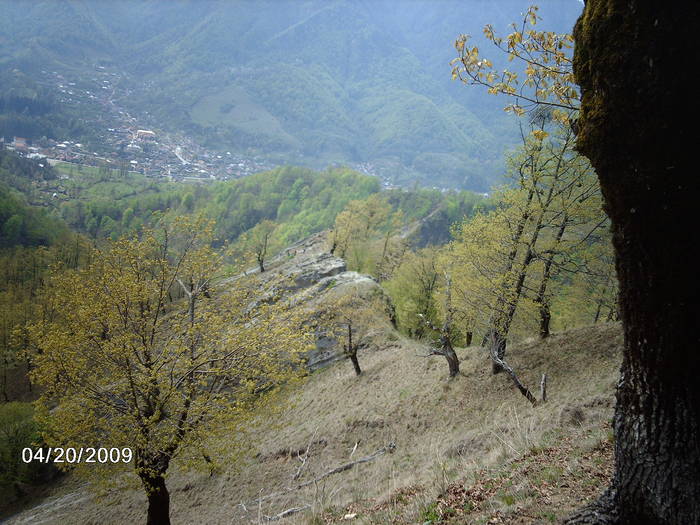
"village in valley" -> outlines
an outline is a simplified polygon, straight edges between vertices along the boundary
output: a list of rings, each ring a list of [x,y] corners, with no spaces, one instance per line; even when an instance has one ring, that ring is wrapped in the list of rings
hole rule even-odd
[[[67,169],[72,165],[93,167],[141,174],[149,178],[179,182],[204,182],[239,178],[274,168],[278,164],[258,154],[248,154],[232,151],[214,151],[204,147],[182,133],[163,130],[157,126],[154,118],[147,114],[135,116],[119,103],[119,99],[129,96],[131,92],[123,74],[97,65],[91,78],[69,79],[66,73],[42,71],[42,84],[56,92],[61,103],[73,107],[80,107],[82,114],[93,116],[86,123],[93,131],[94,138],[90,144],[69,140],[56,140],[44,137],[32,140],[20,136],[0,137],[0,147],[15,151],[21,156],[37,161],[41,165],[62,166]],[[382,178],[384,188],[394,187],[389,177],[371,163],[347,163],[356,171]]]
[[[155,129],[143,122],[151,119],[134,116],[115,101],[123,79],[119,73],[108,72],[104,66],[97,66],[93,77],[74,82],[58,72],[42,71],[44,84],[55,89],[62,103],[71,106],[81,106],[85,114],[95,116],[88,125],[95,130],[95,140],[89,145],[75,141],[44,138],[32,141],[22,137],[0,137],[0,142],[5,148],[16,151],[21,155],[49,164],[68,163],[107,168],[140,173],[148,177],[179,181],[193,181],[222,180],[241,177],[272,168],[273,164],[257,156],[250,156],[229,152],[217,153],[209,151],[183,135],[169,133]],[[119,94],[128,96],[128,91]]]

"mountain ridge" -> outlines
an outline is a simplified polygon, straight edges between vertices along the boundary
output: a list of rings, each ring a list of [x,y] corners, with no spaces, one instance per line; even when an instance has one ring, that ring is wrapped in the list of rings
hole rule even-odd
[[[507,32],[507,22],[518,20],[528,3],[516,0],[497,6],[474,0],[465,4],[451,0],[433,3],[419,0],[401,3],[400,12],[390,4],[341,0],[333,2],[170,2],[58,3],[51,1],[34,3],[4,1],[2,8],[10,14],[0,30],[6,37],[0,47],[0,68],[25,70],[29,61],[36,76],[43,67],[83,73],[101,62],[126,74],[120,101],[135,114],[148,112],[155,127],[185,131],[213,150],[251,150],[317,168],[340,162],[370,162],[397,183],[486,190],[501,179],[503,149],[517,142],[516,123],[500,111],[501,104],[487,95],[450,82],[449,59],[455,57],[451,42],[462,32],[472,32],[480,44],[482,22],[491,21],[500,31]],[[554,29],[569,32],[578,7],[575,2],[558,3],[544,2],[542,16],[552,15]],[[435,154],[444,155],[443,165],[429,170],[419,159]],[[42,13],[51,13],[40,33],[33,21]]]

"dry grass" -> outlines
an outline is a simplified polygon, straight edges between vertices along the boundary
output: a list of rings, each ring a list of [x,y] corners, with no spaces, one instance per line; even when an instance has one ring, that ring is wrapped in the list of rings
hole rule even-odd
[[[533,408],[503,374],[492,377],[485,352],[475,347],[459,350],[463,375],[448,381],[446,361],[438,357],[419,357],[424,351],[417,342],[401,339],[359,353],[364,374],[356,378],[349,362],[340,362],[312,374],[303,386],[285,395],[290,407],[268,421],[263,413],[253,441],[254,452],[248,460],[220,474],[174,473],[170,478],[173,523],[255,523],[294,507],[309,507],[277,523],[320,523],[342,521],[347,514],[357,514],[351,523],[423,523],[438,504],[455,494],[455,482],[463,488],[470,479],[477,485],[504,468],[520,472],[509,479],[516,488],[504,492],[497,489],[485,501],[491,502],[473,519],[476,524],[482,517],[504,519],[515,509],[527,508],[547,522],[549,513],[537,490],[537,475],[550,484],[570,474],[575,477],[576,468],[557,459],[567,438],[588,451],[606,442],[622,342],[621,328],[614,324],[589,327],[553,335],[548,341],[517,344],[509,352],[509,361],[525,384],[535,388],[543,371],[549,375],[548,402]],[[9,523],[119,523],[144,521],[145,499],[139,490],[120,491],[100,503],[82,500],[80,506],[51,506],[50,514],[30,509]],[[254,499],[284,491],[286,487],[315,478],[334,467],[369,455],[393,441],[396,451],[308,486],[255,504]],[[570,494],[566,504],[571,508],[590,495],[584,491],[578,499]],[[550,458],[551,470],[524,469],[527,461],[546,467]],[[69,492],[58,487],[56,498]],[[550,504],[564,503],[549,495]],[[303,468],[301,459],[309,449]],[[297,480],[291,479],[301,469]]]

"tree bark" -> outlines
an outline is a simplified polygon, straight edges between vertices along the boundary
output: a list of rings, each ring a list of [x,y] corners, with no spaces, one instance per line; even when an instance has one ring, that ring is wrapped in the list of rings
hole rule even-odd
[[[442,352],[448,363],[449,371],[449,377],[456,377],[459,373],[460,367],[459,358],[454,350],[450,341],[448,341],[442,345]]]
[[[488,342],[486,344],[490,345],[490,351],[495,353],[496,356],[501,360],[505,357],[506,349],[506,344],[507,344],[505,336],[498,330],[492,327],[484,339]],[[504,370],[497,360],[492,360],[492,374],[498,374]]]
[[[615,471],[611,487],[595,505],[579,512],[567,523],[680,524],[700,523],[700,391],[697,387],[700,358],[698,350],[697,261],[691,257],[694,241],[687,229],[697,227],[700,186],[697,171],[696,119],[688,111],[698,112],[688,92],[700,59],[695,47],[695,27],[700,8],[696,2],[649,2],[638,0],[588,0],[575,29],[574,71],[583,93],[577,140],[578,149],[590,159],[599,176],[606,209],[612,223],[625,345],[614,419],[615,443]]]
[[[8,376],[7,372],[9,365],[8,360],[4,357],[3,375],[2,392],[5,403],[10,401],[7,390]]]
[[[147,525],[170,525],[169,512],[169,493],[167,489],[164,477],[158,474],[154,475],[142,474],[141,479],[147,494],[148,505],[147,518]]]
[[[353,365],[356,375],[359,376],[363,373],[360,367],[356,352],[350,354],[350,359]]]
[[[549,301],[545,299],[540,305],[539,310],[540,322],[539,331],[539,335],[541,339],[549,338],[550,333],[551,313]]]
[[[456,377],[459,373],[459,362],[456,357],[456,353],[446,357],[448,361],[449,367],[449,375],[451,378]]]
[[[599,300],[597,304],[596,313],[595,313],[593,322],[594,324],[598,323],[603,305],[602,300]]]
[[[541,339],[547,338],[550,334],[550,330],[551,314],[549,301],[547,295],[547,288],[552,275],[552,267],[557,250],[562,239],[568,223],[568,215],[565,213],[554,240],[554,245],[545,261],[542,277],[535,301],[539,306],[539,313],[540,321],[539,334]]]
[[[347,326],[348,332],[348,343],[345,349],[346,353],[350,359],[353,365],[356,375],[360,376],[362,373],[357,355],[358,349],[357,343],[353,343],[352,336],[352,323],[353,322],[349,321]]]
[[[441,350],[448,363],[450,378],[456,377],[459,373],[459,359],[453,347],[452,340],[452,331],[454,311],[452,306],[451,299],[452,284],[451,275],[446,273],[445,276],[446,283],[445,296],[445,320],[442,327],[440,339],[441,345]]]

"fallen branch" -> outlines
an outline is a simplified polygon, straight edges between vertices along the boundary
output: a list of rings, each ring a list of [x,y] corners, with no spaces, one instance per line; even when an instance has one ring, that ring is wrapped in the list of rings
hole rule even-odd
[[[396,447],[393,442],[370,455],[329,470],[320,476],[312,480],[307,481],[296,486],[295,490],[314,484],[332,475],[352,469],[355,466],[359,464],[370,462],[387,453],[393,453]]]
[[[542,402],[546,402],[547,398],[547,375],[543,373],[540,385],[540,392],[541,396],[540,397]]]
[[[317,483],[332,475],[346,471],[351,469],[357,465],[373,461],[379,457],[387,453],[393,453],[396,447],[395,443],[392,442],[379,449],[372,454],[344,464],[329,470],[316,478],[288,487],[281,491],[263,496],[248,503],[248,505],[259,504],[265,501],[276,498]],[[247,511],[245,503],[238,503],[242,508]]]
[[[302,454],[298,454],[297,458],[301,463],[292,477],[293,480],[296,480],[300,478],[309,458],[309,453],[315,437],[317,433],[317,429],[316,429],[309,440],[308,444],[304,453]]]
[[[275,521],[279,520],[302,511],[307,509],[311,507],[310,503],[299,507],[294,507],[283,511],[273,516],[264,516],[264,520],[268,522]]]
[[[501,367],[504,371],[508,373],[516,386],[522,394],[524,396],[531,402],[533,406],[537,406],[537,400],[528,388],[521,383],[514,371],[502,358],[498,357],[497,353],[492,350],[491,355],[493,362],[497,365]]]

